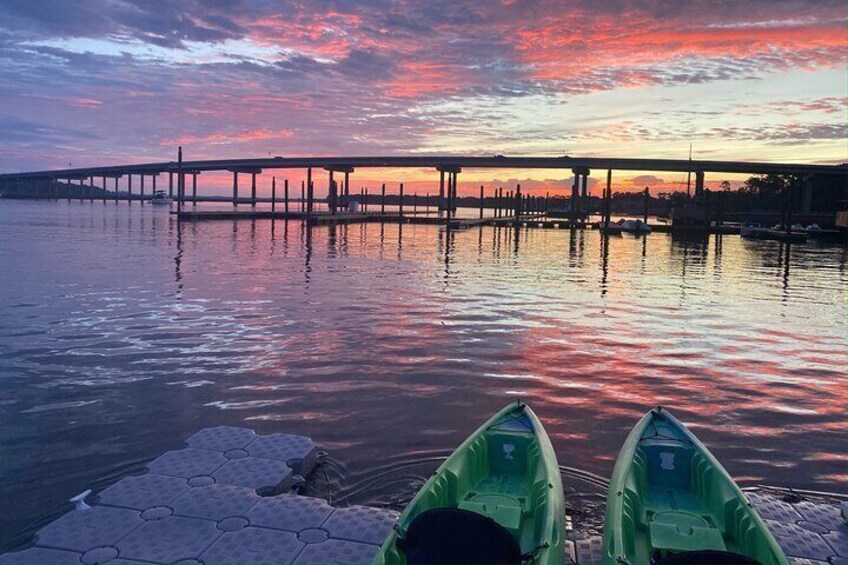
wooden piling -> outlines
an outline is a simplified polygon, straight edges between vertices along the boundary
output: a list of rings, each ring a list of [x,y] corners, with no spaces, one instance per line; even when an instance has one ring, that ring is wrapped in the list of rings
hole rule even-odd
[[[192,201],[194,207],[197,203],[197,178],[198,174],[197,171],[193,171],[192,176]]]
[[[140,196],[141,204],[144,205],[145,203],[145,175],[141,173],[140,178]]]
[[[271,204],[272,220],[274,219],[274,215],[276,210],[276,177],[272,175],[272,183],[271,200]]]
[[[364,210],[367,211],[368,207],[368,190],[367,186],[364,190]]]
[[[479,189],[480,194],[479,209],[479,218],[482,219],[484,214],[484,186],[480,184],[480,191]]]
[[[182,212],[183,202],[182,194],[184,178],[183,177],[183,162],[182,147],[178,146],[178,158],[177,181],[177,208],[178,212],[177,217],[179,221],[180,218],[180,213]]]
[[[115,175],[114,182],[114,201],[115,205],[117,205],[119,200],[118,196],[119,186],[119,177]]]
[[[517,184],[515,193],[514,206],[514,224],[518,225],[521,213],[522,196],[521,193],[521,185]]]
[[[304,212],[305,208],[305,181],[301,180],[301,188],[300,207],[299,205],[300,212]]]
[[[289,209],[289,183],[288,179],[284,179],[284,210],[287,216],[288,215]]]
[[[386,184],[382,182],[381,189],[381,204],[380,202],[381,210],[381,214],[385,214],[385,210],[386,190]]]
[[[133,176],[131,172],[128,175],[128,200],[129,204],[132,204],[132,180]]]
[[[645,187],[644,192],[643,218],[644,223],[647,224],[648,220],[649,202],[650,200],[649,187]]]
[[[793,221],[792,191],[792,183],[790,180],[786,186],[785,190],[786,194],[786,214],[785,231],[787,239],[787,245],[789,245],[791,238],[791,228]]]
[[[401,218],[403,217],[403,203],[404,187],[403,183],[400,183],[399,188],[399,206],[398,211]]]
[[[232,198],[232,202],[234,206],[238,206],[238,172],[233,170],[233,185],[232,187],[233,191]]]
[[[169,172],[168,174],[169,178],[169,197],[173,199],[173,172]]]
[[[310,166],[307,170],[307,177],[306,182],[307,194],[306,211],[307,217],[311,217],[313,211],[313,207],[314,187],[312,180],[312,169]]]

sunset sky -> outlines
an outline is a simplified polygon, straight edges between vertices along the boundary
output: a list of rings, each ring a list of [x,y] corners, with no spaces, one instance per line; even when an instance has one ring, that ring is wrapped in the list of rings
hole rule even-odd
[[[694,158],[832,163],[848,162],[848,9],[844,0],[564,1],[411,1],[403,0],[274,2],[265,0],[85,0],[0,0],[0,172],[175,159],[176,145],[183,144],[188,159],[265,156],[430,154],[618,156],[686,158],[692,142]],[[567,187],[571,172],[469,172],[460,176],[467,192],[473,184],[522,180],[530,187]],[[680,175],[646,173],[617,174],[619,186],[680,186]],[[432,171],[361,172],[355,183],[387,177],[419,182],[436,178]]]

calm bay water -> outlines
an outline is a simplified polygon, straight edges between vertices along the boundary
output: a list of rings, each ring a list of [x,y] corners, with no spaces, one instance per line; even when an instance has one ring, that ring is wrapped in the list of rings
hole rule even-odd
[[[448,453],[493,411],[519,396],[531,404],[545,424],[563,465],[608,477],[621,442],[643,412],[660,403],[693,428],[743,486],[760,483],[843,491],[848,475],[848,348],[846,344],[846,248],[796,245],[787,256],[781,243],[743,241],[737,236],[683,241],[664,234],[611,238],[605,247],[598,233],[549,230],[476,229],[448,234],[438,226],[358,225],[307,230],[298,222],[208,222],[178,226],[165,210],[154,206],[0,201],[0,547],[0,551],[25,543],[34,530],[68,509],[67,498],[87,488],[102,488],[173,448],[200,428],[217,425],[249,426],[261,433],[285,432],[309,435],[331,454],[316,488],[336,503],[401,504]]]

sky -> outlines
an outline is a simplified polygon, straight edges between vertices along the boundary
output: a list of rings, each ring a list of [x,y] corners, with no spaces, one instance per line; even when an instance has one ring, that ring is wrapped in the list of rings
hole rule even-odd
[[[848,161],[848,5],[842,0],[541,0],[371,0],[365,1],[179,0],[0,0],[0,172],[173,160],[181,144],[187,159],[238,157],[436,154],[687,158],[691,143],[693,158],[837,164]],[[459,191],[468,193],[479,185],[521,183],[530,190],[569,190],[571,171],[463,171]],[[680,189],[686,175],[645,172],[615,173],[618,189]],[[356,172],[353,184],[404,180],[416,186],[438,181],[434,170],[379,171]],[[224,187],[228,179],[213,175],[203,182]],[[726,179],[708,176],[708,185]]]

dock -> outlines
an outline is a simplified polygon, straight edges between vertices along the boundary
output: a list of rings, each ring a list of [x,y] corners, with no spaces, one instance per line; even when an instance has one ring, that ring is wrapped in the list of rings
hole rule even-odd
[[[202,429],[188,439],[180,450],[169,451],[147,464],[145,474],[123,478],[99,493],[82,497],[72,510],[37,532],[28,548],[0,555],[0,565],[69,565],[96,564],[129,565],[171,564],[190,565],[256,564],[297,565],[339,563],[355,565],[369,565],[400,513],[394,509],[359,506],[334,507],[324,500],[299,494],[299,486],[321,466],[322,453],[309,437],[284,434],[258,435],[248,428],[222,426]],[[843,565],[848,562],[848,524],[842,519],[837,496],[761,488],[745,493],[794,565]],[[565,561],[578,565],[601,565],[601,531],[583,526],[576,514],[567,520]]]

